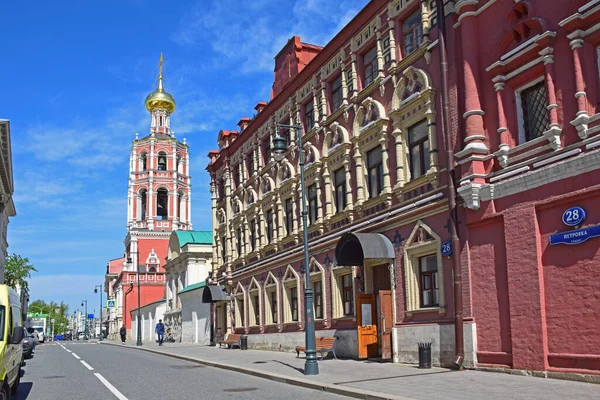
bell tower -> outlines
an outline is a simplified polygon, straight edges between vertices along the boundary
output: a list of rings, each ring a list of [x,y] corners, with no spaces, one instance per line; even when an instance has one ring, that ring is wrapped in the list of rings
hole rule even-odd
[[[165,91],[163,85],[163,65],[164,59],[161,53],[159,65],[158,85],[156,90],[148,95],[145,100],[145,105],[150,114],[150,128],[147,136],[140,138],[137,132],[131,148],[129,171],[127,227],[128,234],[126,241],[127,256],[132,258],[132,263],[135,267],[139,261],[143,262],[153,253],[163,266],[167,254],[168,242],[171,231],[178,230],[191,230],[191,179],[189,175],[189,153],[185,138],[182,143],[176,139],[171,127],[170,118],[176,107],[174,97]]]

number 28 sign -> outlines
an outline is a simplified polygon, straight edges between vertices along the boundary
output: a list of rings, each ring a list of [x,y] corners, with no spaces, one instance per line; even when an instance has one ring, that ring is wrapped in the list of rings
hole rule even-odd
[[[579,225],[584,221],[586,217],[586,213],[584,209],[578,206],[574,206],[576,207],[571,207],[564,212],[562,216],[562,220],[565,225],[570,226],[575,226]]]

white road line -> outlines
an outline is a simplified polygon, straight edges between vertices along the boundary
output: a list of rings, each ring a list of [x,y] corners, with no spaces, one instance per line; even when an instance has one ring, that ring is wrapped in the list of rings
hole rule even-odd
[[[83,360],[80,360],[81,363],[89,370],[94,370],[90,365]]]
[[[100,374],[98,373],[93,373],[119,400],[128,400],[128,398],[126,397],[121,393]]]
[[[73,353],[71,353],[76,359],[80,360],[81,359],[77,354]]]
[[[66,351],[70,353],[72,353],[72,351],[68,349],[65,348]]]

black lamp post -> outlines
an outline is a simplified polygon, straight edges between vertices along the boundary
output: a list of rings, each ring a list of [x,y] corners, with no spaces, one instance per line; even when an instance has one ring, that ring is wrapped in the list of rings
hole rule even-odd
[[[304,165],[304,158],[302,140],[302,126],[298,123],[295,125],[276,125],[277,128],[293,129],[297,132],[299,156],[299,160],[301,183],[301,194],[303,230],[303,234],[305,277],[305,288],[304,292],[305,304],[305,350],[306,358],[304,372],[305,375],[318,375],[319,372],[316,354],[316,346],[315,329],[313,311],[313,294],[310,281],[307,216],[305,190]],[[281,137],[277,134],[273,141],[273,146],[272,150],[276,160],[280,161],[284,158],[288,148],[286,139]]]
[[[84,320],[85,325],[84,330],[86,338],[88,337],[88,319],[87,304],[87,300],[83,300],[81,304],[82,308],[83,307],[85,302],[85,316]]]
[[[139,272],[140,274],[139,265],[139,260],[138,258],[136,267],[137,275],[137,298],[138,302],[137,313],[137,339],[136,346],[142,346],[141,322],[141,312],[140,289],[140,281]],[[132,263],[131,257],[127,257],[127,262],[130,266]]]
[[[102,297],[102,290],[103,286],[101,285],[95,285],[94,288],[94,293],[100,293],[100,336],[99,341],[103,341],[103,328],[102,309],[103,304]]]

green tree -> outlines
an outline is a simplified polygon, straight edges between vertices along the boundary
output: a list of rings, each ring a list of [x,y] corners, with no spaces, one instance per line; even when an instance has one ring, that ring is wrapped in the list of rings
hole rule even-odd
[[[28,290],[28,281],[31,277],[31,272],[37,272],[37,270],[30,262],[28,258],[24,258],[17,254],[14,253],[6,258],[5,272],[4,283],[13,288],[17,286],[25,290]]]
[[[41,313],[47,316],[47,328],[50,332],[52,325],[52,319],[55,319],[54,328],[55,333],[61,333],[67,329],[69,325],[68,312],[68,306],[62,300],[60,304],[53,301],[47,303],[44,301],[39,299],[32,301],[29,305],[29,312],[35,314]]]

